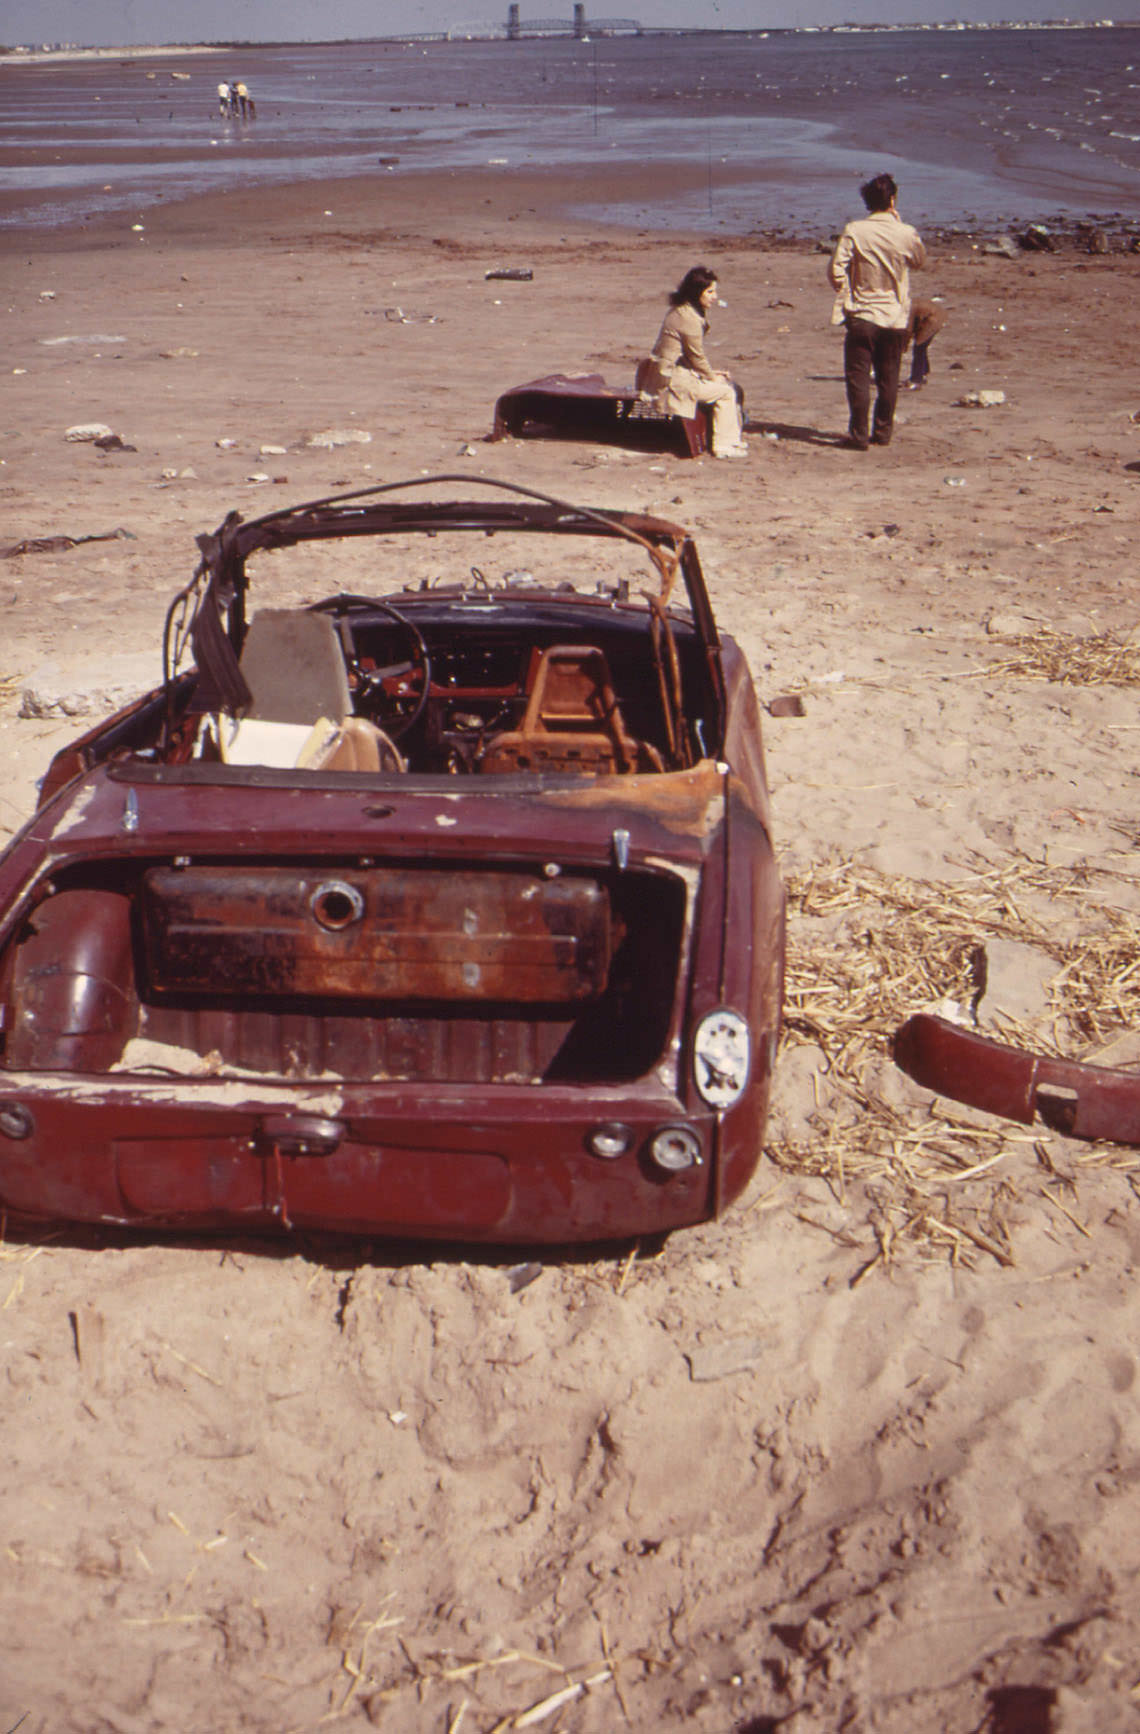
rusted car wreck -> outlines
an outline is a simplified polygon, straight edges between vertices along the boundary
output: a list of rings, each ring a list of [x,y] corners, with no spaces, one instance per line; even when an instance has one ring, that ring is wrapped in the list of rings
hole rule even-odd
[[[780,1016],[784,937],[782,892],[773,857],[757,703],[743,654],[715,627],[695,545],[686,531],[648,516],[574,506],[515,487],[440,477],[306,503],[200,537],[201,563],[168,614],[162,685],[80,739],[52,761],[35,815],[0,858],[0,1209],[17,1216],[162,1227],[299,1227],[500,1242],[574,1242],[665,1230],[715,1216],[745,1185],[758,1159]],[[280,575],[299,560],[303,605],[280,607]]]

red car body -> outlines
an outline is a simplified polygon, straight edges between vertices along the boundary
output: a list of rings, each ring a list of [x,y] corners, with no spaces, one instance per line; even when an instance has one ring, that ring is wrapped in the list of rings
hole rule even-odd
[[[784,938],[783,894],[774,860],[757,701],[741,650],[716,631],[693,540],[683,529],[643,515],[578,507],[498,483],[477,483],[489,499],[436,499],[443,477],[309,503],[199,537],[202,561],[168,616],[163,684],[56,756],[33,817],[0,858],[0,1209],[19,1217],[169,1228],[294,1227],[504,1243],[570,1243],[660,1232],[714,1216],[746,1185],[759,1157],[780,1018]],[[248,609],[251,557],[326,544],[357,557],[364,536],[369,560],[433,567],[431,580],[289,608]],[[501,541],[531,558],[493,578],[467,564],[473,538],[485,565]],[[639,598],[617,567],[632,560],[650,586]],[[275,573],[258,571],[252,589],[271,600]],[[440,574],[447,550],[458,551],[462,575]],[[585,589],[557,574],[559,562],[589,579]],[[556,568],[551,585],[531,571],[542,559]]]

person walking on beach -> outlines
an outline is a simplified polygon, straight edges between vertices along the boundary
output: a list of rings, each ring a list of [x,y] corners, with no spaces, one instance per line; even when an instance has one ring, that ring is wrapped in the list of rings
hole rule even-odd
[[[240,108],[240,117],[245,120],[248,115],[255,112],[253,103],[246,85],[243,81],[238,81],[233,88],[236,108]]]
[[[902,220],[897,209],[897,184],[890,175],[882,172],[859,189],[868,215],[845,226],[829,265],[829,278],[839,297],[846,330],[844,352],[846,390],[849,412],[847,447],[864,450],[871,444],[887,446],[892,435],[902,358],[907,339],[910,314],[909,270],[923,267],[927,253],[916,229]],[[872,376],[876,389],[873,422],[870,417]]]
[[[656,397],[663,412],[688,417],[694,416],[698,405],[707,405],[710,411],[712,455],[716,458],[743,458],[749,449],[742,439],[740,402],[736,386],[726,372],[714,370],[706,357],[704,341],[709,325],[709,309],[717,301],[718,285],[715,273],[704,265],[693,266],[669,298],[671,304],[650,355],[639,364],[636,377],[637,389]]]
[[[222,81],[217,86],[219,106],[219,114],[221,118],[228,118],[232,112],[232,93],[230,83]]]

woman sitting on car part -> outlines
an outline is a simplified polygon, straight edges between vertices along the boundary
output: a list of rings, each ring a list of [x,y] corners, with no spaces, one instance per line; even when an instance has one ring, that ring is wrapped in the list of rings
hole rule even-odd
[[[669,297],[671,305],[650,355],[638,365],[636,382],[638,390],[658,398],[658,407],[668,413],[692,418],[700,404],[708,406],[711,418],[711,447],[714,458],[746,457],[748,448],[742,439],[740,395],[727,372],[714,370],[705,355],[704,340],[709,325],[708,310],[716,303],[718,286],[714,272],[700,264],[689,269],[678,288]]]

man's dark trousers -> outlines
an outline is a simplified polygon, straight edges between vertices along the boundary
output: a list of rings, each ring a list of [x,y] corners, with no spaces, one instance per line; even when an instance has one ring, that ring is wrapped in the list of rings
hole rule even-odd
[[[849,408],[849,438],[855,445],[866,446],[869,442],[884,445],[890,441],[898,392],[902,358],[907,339],[907,330],[882,327],[850,315],[846,323],[844,356],[846,389]],[[873,427],[869,427],[872,374],[876,388]]]

